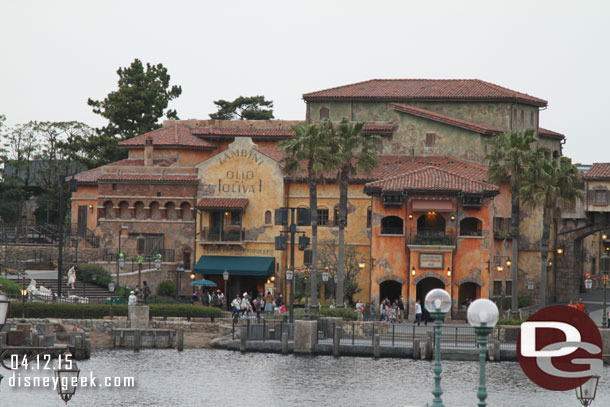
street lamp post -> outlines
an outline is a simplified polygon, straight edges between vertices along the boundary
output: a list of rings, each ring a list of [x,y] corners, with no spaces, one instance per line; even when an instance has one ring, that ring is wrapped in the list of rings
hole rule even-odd
[[[479,385],[477,395],[479,400],[478,407],[484,407],[487,405],[486,401],[487,395],[485,377],[485,365],[487,353],[487,340],[488,336],[493,330],[499,318],[499,312],[497,306],[491,301],[487,299],[477,299],[468,307],[467,317],[469,324],[474,327],[477,336],[479,348],[479,356],[480,368]]]
[[[603,302],[603,306],[602,327],[608,327],[608,322],[607,299],[607,289],[610,271],[610,257],[605,249],[601,257],[603,261],[603,267],[602,280],[604,297]]]
[[[590,405],[594,401],[599,380],[599,376],[594,375],[586,382],[575,389],[577,399],[582,405],[586,407]]]
[[[25,287],[25,275],[22,275],[22,287],[21,291],[22,297],[22,322],[25,322],[25,313],[24,315],[25,307],[25,301],[27,294],[28,293],[26,288]]]
[[[78,379],[80,371],[75,362],[70,360],[67,368],[62,368],[61,362],[55,372],[57,380],[57,390],[60,397],[66,404],[70,401],[77,389],[78,385]]]
[[[123,268],[125,263],[124,256],[121,250],[121,243],[122,231],[124,230],[128,230],[129,228],[128,226],[120,225],[119,228],[118,233],[119,231],[118,240],[118,245],[117,266],[117,287],[121,286],[120,285],[120,281],[119,279],[120,273],[120,269],[122,269]]]
[[[1,292],[2,284],[0,284],[0,330],[3,328],[6,322],[6,319],[8,315],[8,311],[10,302],[7,295],[2,291]]]
[[[533,304],[531,304],[533,301],[533,296],[534,284],[533,280],[528,280],[527,285],[528,290],[530,294],[530,306]]]
[[[184,271],[184,267],[181,265],[177,267],[176,271],[178,274],[178,284],[177,295],[176,299],[178,300],[179,296],[180,298],[181,290],[181,278],[182,274]]]
[[[435,374],[434,378],[435,384],[432,394],[434,395],[433,401],[431,407],[444,407],[441,397],[443,393],[440,383],[441,379],[442,366],[441,365],[441,349],[440,345],[441,335],[441,327],[443,323],[443,320],[450,309],[452,300],[448,292],[442,289],[433,289],[425,296],[425,304],[435,322],[435,362],[433,370]]]
[[[230,298],[227,293],[227,285],[230,275],[228,271],[228,270],[225,269],[223,273],[224,287],[224,294],[226,305],[227,310],[229,310],[229,300]]]
[[[294,272],[292,269],[288,269],[285,271],[286,279],[289,283],[290,287],[290,291],[289,296],[290,294],[289,313],[289,320],[292,324],[294,321],[294,312],[293,307],[294,301],[293,297],[294,293],[293,286],[294,288],[293,282]]]

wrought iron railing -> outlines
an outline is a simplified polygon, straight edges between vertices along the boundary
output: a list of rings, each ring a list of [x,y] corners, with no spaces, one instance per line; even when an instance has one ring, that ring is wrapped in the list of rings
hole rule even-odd
[[[408,238],[408,244],[425,245],[455,245],[455,232],[451,231],[424,229],[419,228],[417,229],[411,229]]]
[[[229,242],[233,241],[237,241],[237,242],[245,240],[245,231],[240,227],[233,227],[215,228],[203,227],[201,235],[201,240],[211,242],[221,242],[225,241]]]

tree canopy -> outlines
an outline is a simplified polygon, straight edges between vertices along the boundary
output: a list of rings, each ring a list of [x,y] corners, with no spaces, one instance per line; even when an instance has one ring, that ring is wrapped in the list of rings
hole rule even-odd
[[[88,99],[88,105],[93,106],[93,112],[100,115],[108,120],[108,124],[104,127],[97,130],[97,135],[91,139],[86,148],[86,152],[91,160],[96,166],[106,164],[124,158],[126,153],[118,148],[118,141],[134,137],[151,131],[161,127],[159,121],[164,115],[169,119],[179,119],[176,110],[167,109],[169,102],[179,97],[183,91],[179,85],[170,86],[170,76],[166,68],[162,64],[152,65],[147,63],[145,68],[140,59],[135,59],[129,67],[118,69],[118,90],[109,93],[103,101]]]
[[[213,102],[218,107],[218,111],[209,115],[211,119],[224,120],[266,120],[273,119],[273,101],[265,100],[265,96],[252,96],[248,97],[240,96],[233,101],[219,100]]]

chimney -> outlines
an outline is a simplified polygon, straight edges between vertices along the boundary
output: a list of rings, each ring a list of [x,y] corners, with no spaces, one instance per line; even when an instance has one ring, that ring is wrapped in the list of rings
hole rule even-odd
[[[145,139],[144,156],[144,166],[152,166],[153,164],[153,150],[154,150],[152,137],[150,135]]]

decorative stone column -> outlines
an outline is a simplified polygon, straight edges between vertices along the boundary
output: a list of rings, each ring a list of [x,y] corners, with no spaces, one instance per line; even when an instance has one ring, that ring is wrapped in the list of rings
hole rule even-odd
[[[145,305],[130,305],[128,308],[128,313],[129,327],[133,329],[149,329],[149,307]]]

